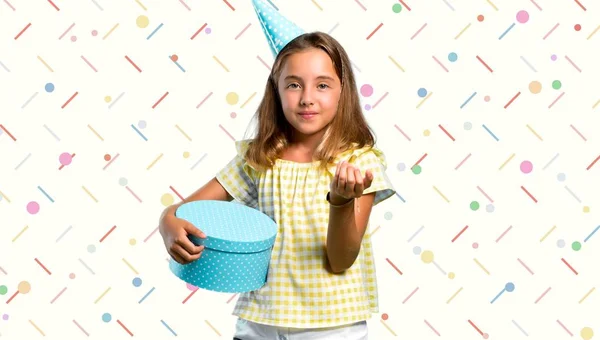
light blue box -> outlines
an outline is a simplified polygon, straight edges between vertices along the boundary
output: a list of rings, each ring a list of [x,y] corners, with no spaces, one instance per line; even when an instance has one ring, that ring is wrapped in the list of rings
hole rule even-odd
[[[257,210],[238,203],[208,200],[202,200],[183,204],[176,210],[176,216],[189,222],[206,234],[205,240],[190,235],[192,243],[205,246],[201,257],[197,260],[185,265],[180,264],[171,259],[169,265],[170,270],[182,280],[196,287],[218,292],[241,293],[255,290],[261,288],[266,282],[271,253],[278,229],[277,224],[267,215]]]

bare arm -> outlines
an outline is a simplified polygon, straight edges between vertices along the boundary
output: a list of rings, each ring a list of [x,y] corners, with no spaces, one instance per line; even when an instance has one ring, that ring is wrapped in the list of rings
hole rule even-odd
[[[351,156],[350,161],[344,161],[339,163],[330,187],[330,208],[327,241],[327,258],[332,272],[340,273],[350,268],[355,261],[360,251],[363,236],[366,230],[375,197],[375,193],[363,195],[364,190],[370,187],[374,178],[371,171],[367,170],[364,177],[359,168],[353,165]]]
[[[375,194],[371,193],[349,201],[338,200],[334,198],[331,199],[327,240],[327,251],[328,259],[332,272],[336,273],[340,273],[350,268],[355,261],[360,251],[362,240],[367,226],[373,203]]]
[[[195,244],[190,240],[188,235],[192,235],[201,238],[207,237],[202,231],[185,220],[177,218],[175,214],[178,207],[185,203],[200,200],[213,200],[230,201],[233,199],[217,180],[214,178],[202,187],[179,203],[170,206],[164,209],[160,217],[159,230],[166,248],[168,252],[174,260],[182,264],[188,263],[198,259],[201,255],[204,247]]]
[[[178,207],[185,203],[201,200],[213,200],[228,201],[232,201],[233,199],[216,178],[213,178],[203,186],[182,201],[165,208],[161,216],[161,220],[167,215],[173,215]]]

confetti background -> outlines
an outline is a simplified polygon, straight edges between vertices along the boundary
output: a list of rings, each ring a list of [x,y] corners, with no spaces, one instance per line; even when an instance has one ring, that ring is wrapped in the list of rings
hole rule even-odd
[[[272,1],[274,7],[307,31],[319,30],[331,33],[348,49],[357,78],[365,113],[388,160],[388,172],[399,194],[374,209],[369,232],[373,234],[380,291],[380,312],[369,321],[371,338],[442,339],[590,339],[600,331],[599,300],[600,176],[600,91],[597,83],[600,70],[600,2],[591,0],[429,1],[402,0]],[[126,0],[47,1],[7,0],[0,1],[0,336],[7,339],[153,338],[216,339],[232,337],[235,319],[231,314],[237,296],[188,288],[168,271],[166,252],[156,226],[161,209],[203,186],[235,153],[233,140],[242,139],[260,99],[273,59],[249,0]]]

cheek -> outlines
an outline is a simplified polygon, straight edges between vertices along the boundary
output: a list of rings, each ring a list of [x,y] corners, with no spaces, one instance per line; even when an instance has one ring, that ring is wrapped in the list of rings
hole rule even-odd
[[[294,101],[293,95],[289,92],[283,92],[285,93],[280,93],[281,104],[284,111],[285,112],[286,112],[293,109],[294,103],[293,105]]]
[[[332,113],[336,113],[335,112],[337,109],[339,101],[339,96],[335,95],[336,96],[332,95],[333,96],[328,96],[328,97],[324,99],[323,106],[327,108],[326,109]]]

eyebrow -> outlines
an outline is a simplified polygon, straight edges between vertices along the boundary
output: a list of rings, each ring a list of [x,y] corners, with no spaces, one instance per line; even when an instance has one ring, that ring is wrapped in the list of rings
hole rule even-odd
[[[335,79],[329,76],[325,75],[321,75],[315,78],[318,79],[322,79],[326,80],[335,81]],[[294,75],[289,75],[285,77],[285,80],[292,79],[302,80],[302,78],[298,76]]]

